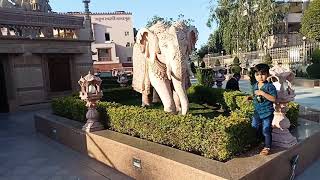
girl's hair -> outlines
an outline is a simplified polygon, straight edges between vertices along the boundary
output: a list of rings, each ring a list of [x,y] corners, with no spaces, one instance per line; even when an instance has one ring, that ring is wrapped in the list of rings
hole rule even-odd
[[[259,72],[263,74],[269,74],[269,69],[270,69],[269,65],[265,64],[264,64],[260,63],[262,64],[258,64],[253,68],[255,69],[253,69],[255,73]]]

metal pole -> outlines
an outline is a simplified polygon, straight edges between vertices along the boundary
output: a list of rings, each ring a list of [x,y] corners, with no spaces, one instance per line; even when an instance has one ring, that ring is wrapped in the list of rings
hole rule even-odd
[[[306,38],[304,35],[302,39],[303,39],[303,65],[306,65],[307,64],[306,60],[307,62],[306,58],[307,60],[306,55]]]

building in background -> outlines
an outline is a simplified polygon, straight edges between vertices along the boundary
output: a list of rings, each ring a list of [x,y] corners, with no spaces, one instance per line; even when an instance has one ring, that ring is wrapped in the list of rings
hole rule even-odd
[[[51,8],[46,0],[39,1],[18,1],[14,4],[10,1],[0,1],[0,86],[0,112],[6,112],[24,109],[30,105],[36,105],[45,103],[50,101],[52,97],[69,94],[78,90],[79,86],[77,82],[81,75],[85,75],[92,67],[92,59],[90,46],[92,42],[90,38],[90,23],[82,17],[76,17],[68,15],[59,14],[51,12]]]
[[[93,32],[94,41],[92,44],[92,58],[94,62],[94,66],[95,72],[106,72],[110,71],[114,68],[132,67],[132,59],[134,40],[134,32],[132,14],[127,12],[121,11],[115,11],[117,12],[97,13],[92,13],[90,14]],[[85,14],[74,12],[67,13],[77,16],[82,16]]]
[[[303,36],[300,32],[301,24],[302,17],[304,12],[308,6],[310,2],[310,0],[301,1],[294,0],[290,0],[285,2],[289,5],[288,13],[285,17],[282,22],[277,24],[274,28],[273,31],[273,35],[269,36],[267,41],[267,48],[275,48],[288,46],[301,45],[303,44]]]

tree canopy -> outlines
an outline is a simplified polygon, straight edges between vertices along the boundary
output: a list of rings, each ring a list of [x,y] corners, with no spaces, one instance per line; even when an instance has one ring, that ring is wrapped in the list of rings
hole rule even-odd
[[[310,39],[317,40],[315,41],[320,41],[320,0],[314,0],[310,2],[309,6],[304,13],[302,20],[302,24],[301,31],[304,35]]]
[[[284,18],[284,14],[285,14],[287,10],[287,6],[283,3],[276,2],[273,0],[218,0],[216,7],[213,3],[210,7],[210,15],[207,24],[211,28],[215,22],[218,24],[218,30],[216,30],[221,40],[223,48],[228,53],[232,53],[239,50],[240,47],[243,50],[250,51],[255,50],[261,48],[265,41],[267,36],[273,33],[272,32],[274,25]]]
[[[148,28],[155,24],[159,21],[163,22],[164,23],[168,26],[170,26],[173,22],[178,21],[183,21],[186,25],[191,26],[194,21],[195,20],[189,19],[185,19],[184,15],[183,14],[179,14],[177,19],[170,18],[166,18],[158,16],[159,15],[154,15],[147,23],[146,27]]]

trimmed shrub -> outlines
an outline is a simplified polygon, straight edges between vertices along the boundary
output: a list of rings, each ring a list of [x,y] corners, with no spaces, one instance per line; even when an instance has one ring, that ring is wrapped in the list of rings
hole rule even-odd
[[[237,114],[233,114],[231,118],[229,117],[220,116],[213,119],[208,119],[203,117],[188,115],[184,116],[180,115],[173,115],[166,113],[161,110],[150,109],[146,109],[130,106],[123,106],[120,108],[112,108],[107,109],[110,120],[110,128],[115,131],[159,143],[180,149],[186,151],[203,155],[206,157],[224,161],[230,158],[237,153],[245,150],[245,147],[250,146],[255,140],[254,134],[249,121],[241,117],[238,117]]]
[[[310,78],[319,79],[320,79],[320,70],[319,72],[320,67],[320,63],[316,64],[313,64],[307,67],[307,72]]]
[[[107,89],[120,88],[120,84],[117,81],[118,77],[102,77],[101,80],[102,80],[102,84],[101,85],[103,90]],[[130,85],[132,84],[132,76],[127,76],[128,80],[129,80],[127,84]]]
[[[194,62],[191,62],[190,65],[191,72],[194,74],[196,74],[196,68]]]
[[[69,97],[60,98],[56,98],[52,100],[51,104],[54,115],[55,114],[71,119],[81,122],[86,122],[86,118],[85,115],[87,111],[87,109],[85,105],[86,104],[83,100],[82,102],[78,97],[67,96]]]
[[[201,68],[205,68],[205,66],[206,66],[204,61],[201,61],[200,66]]]
[[[230,111],[237,112],[239,116],[252,119],[251,118],[253,115],[254,111],[253,102],[251,101],[248,102],[248,99],[249,95],[242,92],[236,91],[232,91],[228,92],[224,92],[224,99],[226,104]],[[298,126],[299,108],[299,104],[294,102],[290,102],[288,105],[288,110],[286,114],[286,116],[289,120],[291,124],[290,128],[294,128]]]
[[[224,100],[226,104],[230,111],[234,111],[240,107],[237,105],[236,98],[238,96],[243,96],[247,95],[242,92],[238,91],[227,91],[223,93]]]
[[[204,156],[210,158],[214,158],[223,161],[228,159],[232,157],[237,153],[242,152],[249,149],[253,145],[256,143],[255,132],[251,126],[250,119],[241,117],[238,113],[234,112],[230,116],[226,117],[222,116],[215,117],[213,121],[207,121],[204,127],[204,131],[205,131],[203,139]]]
[[[293,102],[289,102],[288,106],[288,110],[286,114],[286,117],[290,120],[291,126],[290,128],[296,128],[298,125],[299,110],[299,106],[300,107],[298,103]]]
[[[195,93],[200,93],[207,92],[213,96],[213,94],[221,94],[217,96],[223,96],[229,109],[234,109],[229,116],[219,116],[211,119],[200,116],[194,116],[190,114],[186,115],[173,115],[165,112],[159,109],[147,109],[135,106],[127,106],[115,103],[105,102],[98,102],[97,109],[100,114],[100,121],[108,128],[115,131],[144,139],[177,148],[186,151],[202,155],[208,158],[215,159],[221,161],[225,161],[255,145],[256,139],[254,130],[251,126],[250,118],[253,112],[253,108],[252,103],[247,103],[246,99],[247,95],[240,92],[229,92],[219,89],[213,89],[209,92],[207,87],[203,87],[197,86],[193,86],[193,90],[187,94],[197,98],[202,96]],[[85,123],[85,116],[87,109],[85,106],[85,102],[74,97],[69,97],[59,98],[52,100],[52,107],[54,114]],[[289,110],[287,116],[290,120],[292,124],[297,120],[299,107],[300,106],[293,102],[289,104]],[[219,99],[218,101],[224,101]]]
[[[240,61],[238,57],[237,56],[233,59],[233,63],[231,69],[231,73],[236,74],[234,73],[239,73],[240,74],[242,70],[242,68],[240,66]]]
[[[216,105],[214,104],[220,103],[224,106],[225,106],[223,96],[223,94],[225,90],[220,88],[212,88],[200,85],[192,85],[187,91],[187,93],[189,101],[194,103],[201,104]]]
[[[214,65],[217,66],[221,66],[221,64],[219,60],[218,59],[216,60]]]
[[[141,99],[141,94],[133,90],[132,87],[118,87],[120,88],[115,88],[103,90],[103,97],[101,100],[101,101],[118,102],[126,101],[129,99]]]
[[[238,65],[232,65],[231,69],[231,73],[236,74],[236,73],[240,74],[242,70],[242,68]]]
[[[307,67],[307,72],[309,77],[316,79],[320,79],[320,70],[319,72],[320,66],[320,49],[315,49],[312,54],[312,58],[311,60],[313,64],[311,64],[311,65]]]
[[[198,68],[197,71],[196,76],[198,83],[199,84],[204,86],[211,87],[214,85],[215,81],[215,73],[213,69],[209,68]]]
[[[264,63],[270,66],[271,68],[272,66],[272,62],[273,64],[272,59],[272,58],[270,54],[268,52],[264,57]]]
[[[229,159],[236,154],[245,150],[256,140],[252,129],[249,120],[238,116],[236,112],[229,117],[220,116],[213,119],[209,119],[200,116],[184,115],[173,115],[158,109],[149,109],[133,106],[124,106],[119,104],[106,102],[100,102],[97,109],[100,112],[101,120],[108,128],[115,131],[173,147],[186,151],[202,155],[208,158],[216,159],[222,161]],[[84,123],[86,109],[84,101],[71,97],[55,99],[52,107],[55,114],[79,121]],[[80,109],[78,114],[72,113],[76,108]],[[65,111],[62,107],[69,109]],[[81,120],[76,118],[82,118]]]
[[[240,61],[238,57],[236,56],[233,60],[233,65],[240,65]]]
[[[316,64],[320,64],[320,49],[318,48],[314,50],[311,56],[312,60],[311,58],[312,63]]]

